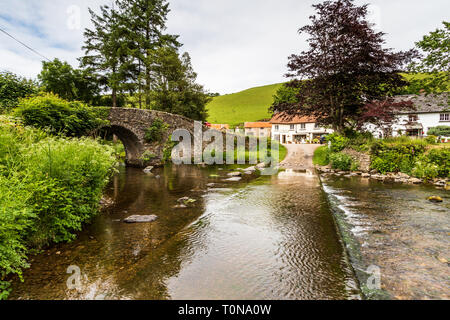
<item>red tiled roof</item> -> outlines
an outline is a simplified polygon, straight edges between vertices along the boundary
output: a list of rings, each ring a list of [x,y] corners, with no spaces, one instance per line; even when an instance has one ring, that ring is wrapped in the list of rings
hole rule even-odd
[[[284,112],[280,112],[280,113],[275,114],[272,118],[270,122],[272,124],[290,124],[309,123],[314,123],[316,122],[316,118],[312,116],[307,116],[289,115]]]
[[[245,128],[271,128],[272,126],[270,122],[246,122],[244,125]]]
[[[211,128],[219,130],[224,129],[228,129],[231,127],[227,124],[211,124]]]

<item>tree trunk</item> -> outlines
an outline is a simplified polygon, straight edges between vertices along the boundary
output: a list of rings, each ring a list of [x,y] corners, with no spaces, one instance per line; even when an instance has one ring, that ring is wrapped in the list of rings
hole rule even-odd
[[[117,91],[114,87],[112,93],[112,107],[115,108],[117,107]]]
[[[142,109],[142,83],[140,78],[141,76],[141,61],[139,61],[138,73],[139,93],[139,109]]]

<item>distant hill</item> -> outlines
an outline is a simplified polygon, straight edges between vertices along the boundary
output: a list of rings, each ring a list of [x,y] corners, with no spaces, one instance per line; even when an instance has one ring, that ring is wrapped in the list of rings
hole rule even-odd
[[[282,83],[252,88],[241,92],[215,97],[212,102],[209,103],[207,107],[209,115],[208,122],[213,123],[228,124],[233,127],[246,122],[252,122],[270,118],[272,117],[268,110],[273,101],[273,97],[282,84]]]
[[[281,87],[282,83],[281,83],[252,88],[236,93],[215,97],[213,99],[207,106],[209,115],[207,120],[211,123],[224,124],[229,124],[232,128],[245,122],[254,122],[271,118],[271,114],[268,110],[273,101],[273,97],[278,89]],[[405,74],[401,74],[409,80],[413,78],[409,75]],[[426,77],[425,75],[421,76],[417,76],[420,78]]]

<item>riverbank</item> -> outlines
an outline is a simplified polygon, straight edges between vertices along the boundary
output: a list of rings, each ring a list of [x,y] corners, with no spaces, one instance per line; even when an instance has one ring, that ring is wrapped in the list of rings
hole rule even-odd
[[[98,213],[99,203],[103,190],[114,171],[116,160],[113,149],[89,138],[80,138],[54,137],[41,130],[23,126],[20,122],[13,118],[1,116],[0,121],[0,299],[6,299],[10,291],[9,280],[14,277],[21,279],[23,270],[29,267],[28,255],[54,244],[74,240],[76,232],[80,231],[85,223]]]
[[[438,189],[450,190],[450,179],[448,178],[420,179],[401,172],[393,173],[382,174],[374,172],[350,171],[343,171],[339,169],[333,169],[328,166],[323,167],[321,166],[316,166],[316,169],[322,177],[327,177],[331,176],[340,177],[340,176],[347,177],[356,177],[358,176],[365,179],[369,179],[386,183],[392,183],[403,184],[416,185],[423,184],[435,186]]]
[[[345,136],[334,134],[327,136],[328,145],[319,147],[315,152],[313,161],[319,172],[325,175],[350,176],[360,176],[388,183],[423,184],[421,183],[432,184],[438,188],[450,189],[450,148],[445,144],[437,144],[434,137],[430,136],[425,139],[415,139],[405,136],[382,139],[375,139],[370,135],[366,133],[353,132]]]

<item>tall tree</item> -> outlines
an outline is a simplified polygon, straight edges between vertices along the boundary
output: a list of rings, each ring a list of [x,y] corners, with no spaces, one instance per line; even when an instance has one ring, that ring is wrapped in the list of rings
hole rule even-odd
[[[202,86],[196,83],[197,74],[193,70],[191,63],[191,59],[188,53],[184,53],[180,58],[176,48],[162,47],[149,52],[149,58],[152,62],[150,72],[152,80],[153,78],[151,97],[151,109],[182,115],[195,120],[205,121],[207,116],[206,105],[211,99]]]
[[[139,93],[140,107],[142,107],[141,96],[145,96],[145,104],[146,108],[150,108],[150,103],[153,79],[151,74],[152,66],[154,62],[151,58],[152,53],[159,48],[164,47],[178,48],[182,45],[177,41],[178,36],[174,35],[165,34],[167,18],[168,13],[170,12],[169,5],[166,0],[116,0],[116,3],[121,13],[120,15],[121,23],[128,31],[128,45],[134,57],[134,76],[133,78]]]
[[[77,100],[92,104],[94,100],[99,94],[99,87],[90,74],[84,70],[74,68],[66,62],[63,62],[58,59],[55,59],[50,62],[43,62],[43,68],[38,77],[43,90],[47,92],[52,92],[58,95],[62,98],[71,101]]]
[[[308,42],[311,49],[289,57],[289,72],[286,76],[295,79],[287,85],[299,90],[296,103],[290,103],[282,102],[273,104],[271,108],[274,112],[285,111],[289,114],[308,115],[315,116],[320,124],[332,126],[336,130],[342,132],[346,126],[355,126],[364,106],[374,101],[384,101],[408,84],[399,73],[415,54],[413,50],[406,52],[392,52],[392,50],[383,48],[385,34],[381,32],[375,32],[372,25],[367,21],[367,5],[357,6],[350,0],[334,0],[312,6],[316,9],[317,14],[310,17],[311,24],[299,29],[299,33],[309,34]],[[390,103],[385,103],[383,108],[389,108]]]
[[[412,63],[409,67],[410,72],[414,74],[410,91],[413,93],[419,93],[422,89],[429,93],[448,91],[450,86],[450,23],[443,21],[444,29],[438,29],[424,36],[422,40],[416,43],[416,47],[421,51],[421,59]],[[423,72],[427,75],[424,77]]]
[[[124,40],[128,39],[128,31],[121,23],[120,15],[117,10],[108,6],[100,6],[101,14],[96,14],[93,10],[89,9],[93,25],[93,29],[86,29],[84,33],[85,39],[85,44],[83,48],[86,54],[80,59],[81,65],[86,71],[96,76],[96,81],[105,90],[110,90],[112,95],[112,106],[116,108],[118,94],[127,89],[133,63],[133,59],[129,54],[128,42]]]

